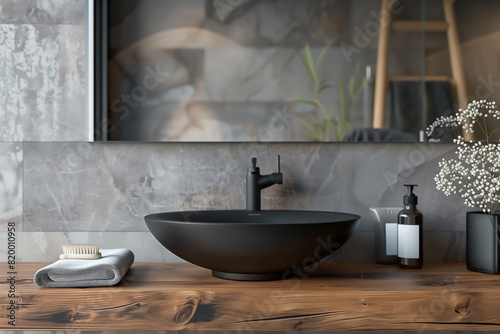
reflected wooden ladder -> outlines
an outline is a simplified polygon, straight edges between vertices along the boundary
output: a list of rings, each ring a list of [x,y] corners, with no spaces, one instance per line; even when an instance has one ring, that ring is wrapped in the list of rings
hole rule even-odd
[[[375,85],[373,119],[373,128],[384,128],[385,122],[386,98],[387,90],[391,82],[398,81],[422,81],[422,76],[405,76],[387,77],[387,71],[390,31],[422,32],[422,21],[392,21],[390,12],[398,0],[382,0],[382,8],[380,22]],[[445,76],[426,76],[424,81],[449,81],[452,87],[456,89],[459,108],[465,108],[467,104],[466,84],[457,25],[454,7],[455,0],[443,0],[443,4],[445,21],[425,21],[425,32],[446,32],[448,41],[452,78]],[[390,22],[390,24],[383,24],[383,22]],[[383,18],[382,15],[389,15]]]

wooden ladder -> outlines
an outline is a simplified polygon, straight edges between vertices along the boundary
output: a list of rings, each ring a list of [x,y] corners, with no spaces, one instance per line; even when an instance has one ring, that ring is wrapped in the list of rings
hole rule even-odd
[[[387,70],[388,54],[390,31],[402,31],[417,32],[422,31],[422,21],[392,21],[390,11],[398,0],[382,0],[382,8],[381,15],[388,15],[388,17],[380,18],[380,24],[378,48],[374,98],[373,128],[384,128],[386,103],[386,95],[390,82],[397,81],[421,81],[423,77],[417,76],[405,76],[387,77]],[[425,76],[425,81],[450,81],[452,87],[456,89],[459,108],[467,108],[467,97],[464,71],[454,7],[455,0],[443,0],[445,21],[425,21],[425,32],[446,32],[448,41],[452,78],[444,76]],[[383,24],[383,22],[390,22],[390,24]]]

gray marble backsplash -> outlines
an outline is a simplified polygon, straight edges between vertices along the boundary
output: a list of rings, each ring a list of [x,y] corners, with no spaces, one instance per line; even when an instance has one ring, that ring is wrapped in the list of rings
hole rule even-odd
[[[264,209],[332,210],[356,213],[364,217],[359,231],[373,231],[373,221],[369,214],[369,207],[402,205],[402,198],[406,191],[403,183],[416,183],[422,211],[427,214],[426,231],[464,231],[464,209],[459,204],[461,199],[448,197],[436,190],[433,178],[437,171],[438,160],[451,155],[452,145],[412,144],[345,144],[325,143],[277,144],[161,143],[24,143],[24,190],[27,195],[24,200],[24,231],[147,231],[142,216],[147,213],[172,210],[239,209],[245,207],[245,186],[246,170],[251,164],[251,157],[256,157],[263,174],[273,171],[275,154],[281,155],[284,184],[262,190],[262,205]]]
[[[60,245],[69,242],[95,242],[104,247],[130,247],[141,261],[180,261],[151,238],[143,219],[146,213],[175,210],[240,209],[245,207],[245,176],[251,157],[256,156],[262,173],[273,172],[275,154],[281,154],[284,183],[262,191],[262,209],[328,210],[355,213],[363,218],[353,238],[330,260],[339,261],[373,261],[374,235],[375,222],[369,212],[369,207],[402,205],[402,197],[406,192],[403,183],[416,183],[420,210],[424,213],[425,235],[425,252],[427,261],[458,261],[464,259],[465,249],[464,237],[466,208],[459,197],[448,197],[436,190],[433,178],[436,173],[440,159],[453,155],[453,145],[419,144],[257,143],[95,143],[73,142],[44,143],[26,142],[21,144],[9,143],[0,144],[0,159],[2,202],[2,231],[8,221],[16,221],[19,232],[19,256],[22,261],[52,261],[60,252]]]

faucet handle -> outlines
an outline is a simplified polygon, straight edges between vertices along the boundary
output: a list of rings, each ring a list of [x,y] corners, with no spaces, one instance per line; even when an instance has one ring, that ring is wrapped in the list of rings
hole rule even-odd
[[[248,167],[247,171],[250,173],[259,173],[259,168],[257,166],[257,159],[254,157],[251,158],[252,166]]]
[[[276,155],[276,173],[280,173],[280,155]]]

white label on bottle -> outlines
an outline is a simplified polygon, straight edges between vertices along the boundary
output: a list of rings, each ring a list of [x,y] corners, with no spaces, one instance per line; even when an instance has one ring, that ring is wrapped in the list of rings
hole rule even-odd
[[[419,225],[412,225],[398,224],[398,258],[419,259]]]
[[[398,255],[398,233],[398,224],[396,223],[386,223],[385,226],[386,251],[386,255],[389,256]]]

